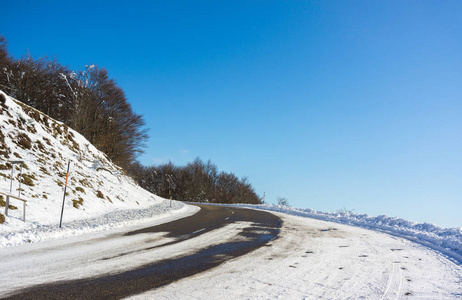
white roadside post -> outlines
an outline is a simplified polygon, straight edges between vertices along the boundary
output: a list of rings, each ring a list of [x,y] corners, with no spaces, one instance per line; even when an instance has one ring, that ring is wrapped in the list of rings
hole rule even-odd
[[[21,162],[20,170],[19,183],[18,194],[18,198],[22,197],[21,196],[21,192],[22,174],[23,162]]]
[[[12,194],[13,181],[14,175],[14,165],[16,164],[20,164],[20,168],[19,187],[19,193],[18,198],[20,198],[21,185],[22,167],[25,161],[10,161],[9,163],[12,165],[10,183],[10,190],[9,194]],[[9,202],[9,196],[6,196],[5,209],[5,215],[8,216]]]

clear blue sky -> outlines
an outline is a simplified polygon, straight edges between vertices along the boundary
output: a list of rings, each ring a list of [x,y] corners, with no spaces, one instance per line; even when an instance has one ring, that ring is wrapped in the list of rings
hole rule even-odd
[[[90,63],[106,68],[124,90],[135,111],[146,119],[150,137],[146,154],[139,158],[146,165],[170,160],[181,166],[197,157],[215,162],[221,169],[249,178],[260,195],[266,192],[267,202],[274,203],[277,196],[287,197],[292,206],[330,211],[345,208],[372,215],[383,214],[446,226],[462,226],[462,17],[462,1],[137,1],[16,1],[3,1],[0,31],[9,42],[9,51],[17,58],[28,51],[34,56],[55,55],[61,63],[77,70]]]

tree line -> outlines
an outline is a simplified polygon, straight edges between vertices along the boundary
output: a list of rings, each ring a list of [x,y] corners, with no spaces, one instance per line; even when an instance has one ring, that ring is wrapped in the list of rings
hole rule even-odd
[[[239,179],[235,174],[222,171],[219,171],[217,166],[210,161],[204,162],[198,157],[194,161],[189,163],[185,166],[177,166],[171,162],[166,163],[156,166],[143,166],[139,163],[131,165],[129,171],[141,186],[153,193],[165,198],[173,197],[173,199],[180,199],[184,201],[197,202],[222,203],[243,203],[258,204],[262,203],[262,199],[256,194],[251,184],[246,177]]]
[[[45,57],[35,58],[28,54],[16,59],[9,55],[5,38],[0,35],[0,89],[20,101],[67,125],[83,135],[91,143],[104,153],[116,164],[122,167],[144,188],[162,197],[168,197],[171,193],[175,199],[189,201],[204,201],[226,203],[260,203],[261,201],[246,178],[239,179],[233,173],[219,172],[216,165],[209,161],[205,163],[198,159],[182,167],[169,163],[156,166],[142,166],[136,159],[142,152],[148,137],[144,119],[133,111],[122,88],[118,86],[115,80],[110,78],[106,69],[93,65],[87,65],[82,70],[74,71],[58,62],[55,58]]]

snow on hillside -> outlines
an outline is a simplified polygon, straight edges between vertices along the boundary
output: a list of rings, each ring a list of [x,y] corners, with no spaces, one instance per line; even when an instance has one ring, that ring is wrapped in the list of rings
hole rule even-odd
[[[73,222],[74,229],[84,225],[76,220],[97,218],[97,222],[86,226],[101,228],[111,223],[113,217],[115,222],[126,221],[128,217],[143,218],[151,218],[155,215],[161,215],[173,210],[182,210],[184,205],[176,202],[171,209],[167,200],[152,194],[138,186],[121,168],[115,165],[102,153],[93,146],[81,135],[67,126],[24,104],[9,97],[0,90],[0,191],[10,193],[11,161],[24,160],[22,172],[21,197],[27,200],[26,222],[22,222],[23,202],[10,198],[10,209],[4,223],[0,225],[0,245],[11,245],[38,240],[46,239],[48,235],[34,234],[41,230],[46,232],[59,225],[68,162],[70,161],[70,169],[64,213],[63,227],[69,226]],[[18,196],[20,171],[19,165],[15,165],[12,195]],[[132,217],[129,211],[136,208],[150,211]],[[5,197],[0,195],[1,214],[4,215]],[[117,211],[125,211],[115,219]],[[30,232],[26,236],[23,232]]]
[[[245,205],[237,205],[243,207],[248,207],[271,211],[282,212],[287,214],[344,224],[382,232],[401,237],[431,248],[440,252],[446,255],[452,260],[458,264],[462,264],[462,227],[454,228],[443,228],[433,224],[412,222],[401,218],[394,217],[390,217],[383,215],[374,217],[366,214],[359,214],[345,211],[333,212],[325,212],[309,209],[295,208],[284,206],[270,204],[258,205]]]

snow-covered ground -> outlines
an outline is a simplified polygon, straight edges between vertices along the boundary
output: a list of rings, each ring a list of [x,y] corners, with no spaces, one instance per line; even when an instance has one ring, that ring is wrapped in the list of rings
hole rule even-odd
[[[355,226],[387,233],[395,236],[402,237],[420,244],[427,246],[448,256],[448,258],[459,264],[462,264],[462,227],[448,228],[441,227],[434,224],[414,222],[400,218],[382,215],[378,216],[370,216],[366,214],[358,214],[346,211],[332,212],[326,212],[309,209],[295,208],[284,206],[268,204],[262,205],[239,205],[237,206],[261,209],[276,212],[281,212],[292,215],[305,217]]]
[[[275,212],[284,221],[279,237],[268,244],[244,256],[229,261],[213,269],[142,294],[133,296],[129,299],[346,299],[462,299],[462,266],[455,263],[439,252],[403,238],[357,227]],[[190,254],[204,247],[217,244],[238,235],[249,225],[244,222],[237,222],[181,242],[169,245],[171,240],[162,233],[144,234],[124,236],[124,232],[140,228],[140,226],[126,227],[27,245],[0,249],[2,272],[5,279],[0,284],[0,296],[32,284],[39,284],[61,280],[75,279],[120,272],[148,263]],[[179,216],[184,216],[196,212],[188,205]],[[139,251],[146,248],[146,243],[153,246],[151,251]],[[153,225],[163,221],[159,220],[146,225]],[[37,263],[42,268],[36,269]]]
[[[276,213],[284,222],[279,238],[271,242],[267,247],[263,247],[245,256],[228,262],[212,270],[130,298],[134,300],[147,299],[298,299],[462,299],[462,267],[452,262],[438,252],[405,239],[361,228],[284,214]]]
[[[118,227],[137,224],[169,216],[184,209],[184,204],[175,201],[171,208],[169,201],[146,191],[140,187],[119,167],[114,164],[76,131],[36,110],[8,96],[0,90],[0,96],[5,96],[5,103],[0,102],[0,191],[17,196],[27,200],[26,213],[26,222],[22,222],[23,212],[23,202],[10,198],[11,207],[4,223],[0,225],[0,247],[17,245]],[[63,219],[63,229],[58,228],[60,221],[67,167],[70,161],[70,167]],[[11,161],[23,161],[22,176],[19,164],[14,165],[13,182],[11,182]],[[4,215],[5,196],[0,194],[0,214]]]

